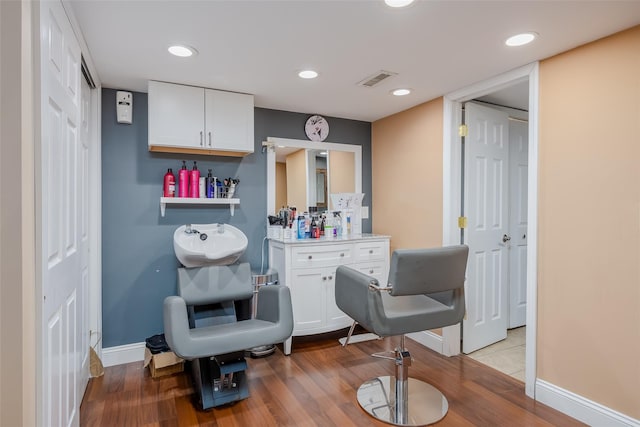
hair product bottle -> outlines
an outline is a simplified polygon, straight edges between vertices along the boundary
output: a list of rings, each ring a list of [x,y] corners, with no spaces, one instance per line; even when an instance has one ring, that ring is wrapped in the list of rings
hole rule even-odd
[[[189,197],[194,198],[199,198],[199,182],[200,174],[197,168],[196,161],[195,161],[192,169],[189,173],[190,189],[189,193]]]
[[[215,183],[214,179],[212,175],[212,169],[208,169],[208,174],[205,180],[206,196],[208,198],[213,198],[214,196],[215,187]]]
[[[163,197],[175,197],[175,177],[170,167],[167,172],[164,176],[163,191]]]
[[[189,172],[186,166],[186,161],[183,161],[183,164],[179,172],[179,184],[178,193],[179,197],[184,198],[189,197]]]

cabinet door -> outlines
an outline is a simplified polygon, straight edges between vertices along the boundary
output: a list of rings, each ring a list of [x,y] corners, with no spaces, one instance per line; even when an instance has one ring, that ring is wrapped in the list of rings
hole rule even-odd
[[[254,104],[252,95],[205,89],[205,100],[206,148],[215,150],[245,152],[254,152]]]
[[[353,322],[346,314],[339,309],[335,301],[335,274],[336,268],[325,269],[323,275],[323,281],[326,291],[326,302],[327,326],[333,326],[336,330],[349,325]]]
[[[321,269],[294,269],[288,285],[290,287],[293,311],[294,323],[294,335],[298,332],[322,327],[325,323],[325,316],[326,310],[325,303],[326,271]]]
[[[204,89],[195,87],[160,82],[150,81],[148,97],[148,138],[149,146],[163,146],[193,148],[204,148]]]

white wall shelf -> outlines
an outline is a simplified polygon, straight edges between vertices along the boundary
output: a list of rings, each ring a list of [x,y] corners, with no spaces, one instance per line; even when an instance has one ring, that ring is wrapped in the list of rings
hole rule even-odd
[[[160,204],[161,216],[164,217],[166,205],[175,204],[200,205],[229,205],[231,216],[234,216],[234,207],[240,203],[240,198],[191,198],[169,197],[160,197]]]

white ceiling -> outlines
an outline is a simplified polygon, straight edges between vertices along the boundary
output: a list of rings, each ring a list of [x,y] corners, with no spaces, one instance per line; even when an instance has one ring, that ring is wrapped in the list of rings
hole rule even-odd
[[[66,0],[71,4],[103,86],[145,92],[148,79],[174,82],[254,94],[256,107],[373,121],[498,74],[553,55],[640,23],[640,1],[444,1],[420,0],[405,9],[390,9],[380,0],[293,0],[283,1],[255,0],[164,1],[144,0],[128,1]],[[508,49],[503,42],[509,36],[522,31],[535,31],[541,36],[529,46]],[[196,57],[181,59],[168,55],[166,48],[175,42],[194,46],[200,52]],[[357,83],[380,70],[399,73],[373,88],[360,87]],[[303,80],[297,77],[297,71],[313,68],[321,74],[316,80]],[[398,87],[410,87],[414,91],[406,97],[392,97],[388,91]]]

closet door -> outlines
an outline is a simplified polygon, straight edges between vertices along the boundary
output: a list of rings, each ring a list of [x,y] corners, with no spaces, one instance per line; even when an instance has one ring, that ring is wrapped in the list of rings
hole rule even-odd
[[[41,175],[38,182],[37,196],[41,204],[39,255],[41,260],[41,351],[40,356],[42,375],[41,389],[38,397],[42,405],[42,426],[77,426],[79,422],[79,408],[83,393],[81,363],[86,351],[88,326],[82,321],[87,301],[82,295],[85,276],[83,269],[87,246],[83,240],[87,230],[84,223],[88,200],[82,190],[89,178],[85,162],[86,152],[81,140],[81,50],[60,2],[40,2],[40,9],[42,97],[41,102]]]

